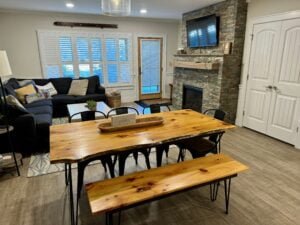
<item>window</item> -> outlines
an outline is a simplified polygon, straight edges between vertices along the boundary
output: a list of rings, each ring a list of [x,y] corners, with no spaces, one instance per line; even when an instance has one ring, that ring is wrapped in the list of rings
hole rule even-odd
[[[131,35],[127,34],[91,33],[71,32],[39,31],[38,34],[40,53],[44,76],[48,78],[65,77],[77,78],[80,77],[87,77],[97,75],[104,86],[114,86],[131,85],[132,81],[131,48]]]

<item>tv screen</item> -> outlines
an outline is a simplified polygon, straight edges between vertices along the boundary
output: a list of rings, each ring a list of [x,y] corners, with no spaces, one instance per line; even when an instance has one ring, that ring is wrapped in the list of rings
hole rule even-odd
[[[203,17],[187,21],[187,39],[188,47],[192,48],[217,46],[218,44],[218,36],[219,30],[218,23],[218,19],[219,18],[214,15],[210,15],[212,16]]]

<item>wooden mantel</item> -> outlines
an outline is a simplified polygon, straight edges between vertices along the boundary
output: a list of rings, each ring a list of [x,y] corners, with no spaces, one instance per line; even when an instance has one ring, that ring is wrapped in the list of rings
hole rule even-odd
[[[181,68],[197,69],[206,70],[218,70],[220,66],[220,63],[218,62],[208,62],[204,63],[200,62],[184,61],[180,61],[176,60],[174,62],[174,67]]]

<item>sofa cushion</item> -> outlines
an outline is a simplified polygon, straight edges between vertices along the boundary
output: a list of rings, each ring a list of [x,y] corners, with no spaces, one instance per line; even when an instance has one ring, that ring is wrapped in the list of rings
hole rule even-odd
[[[52,115],[48,114],[38,114],[34,116],[37,128],[38,129],[49,129],[49,127],[52,123]]]
[[[81,79],[86,79],[90,82],[88,82],[87,94],[92,94],[96,93],[96,90],[99,85],[100,85],[99,78],[98,76],[90,76],[92,77],[84,78],[78,78]]]
[[[75,97],[76,103],[83,103],[89,100],[100,101],[105,101],[105,95],[95,94],[88,94],[90,95],[81,96],[77,96]]]
[[[70,104],[75,103],[75,98],[76,100],[75,96],[65,95],[59,94],[61,95],[54,95],[52,98],[53,104]]]
[[[50,99],[44,99],[37,101],[24,105],[25,108],[28,108],[42,106],[51,106],[52,108],[53,103],[52,105],[52,100]]]
[[[86,95],[89,81],[87,80],[74,80],[76,79],[72,80],[71,86],[69,90],[68,95],[80,96],[84,96]]]
[[[72,80],[72,78],[51,78],[53,79],[49,79],[49,80],[54,86],[58,93],[59,94],[67,94],[69,90]]]
[[[48,114],[52,116],[52,112],[53,110],[51,106],[47,106],[48,105],[44,106],[39,106],[26,108],[29,112],[35,115],[42,114]]]

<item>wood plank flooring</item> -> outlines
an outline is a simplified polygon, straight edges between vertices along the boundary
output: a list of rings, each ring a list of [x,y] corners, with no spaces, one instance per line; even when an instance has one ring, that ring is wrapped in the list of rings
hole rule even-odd
[[[229,215],[224,215],[224,204],[223,185],[221,185],[217,201],[212,203],[209,199],[209,188],[205,187],[191,191],[122,212],[122,225],[178,225],[223,225],[227,224],[234,225],[295,225],[300,224],[300,151],[287,144],[244,128],[237,128],[225,134],[222,143],[222,151],[249,166],[250,170],[233,179]],[[68,204],[63,172],[30,178],[26,177],[29,159],[24,159],[24,165],[21,169],[22,177],[15,177],[10,174],[0,175],[0,225],[62,225],[69,224],[69,217]],[[85,192],[83,192],[80,202],[80,224],[86,225],[99,224],[104,224],[104,216],[92,216],[88,205]],[[105,175],[101,165],[95,165],[87,167],[85,181],[90,182],[103,179]],[[144,166],[144,158],[140,155],[138,168],[130,158],[128,161],[126,171],[142,170]],[[178,150],[172,150],[167,163],[172,163],[177,159]],[[152,153],[152,165],[155,166],[155,157]],[[74,180],[77,174],[74,173]]]

